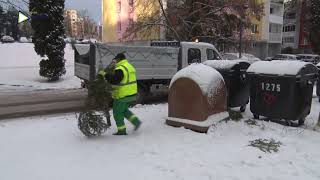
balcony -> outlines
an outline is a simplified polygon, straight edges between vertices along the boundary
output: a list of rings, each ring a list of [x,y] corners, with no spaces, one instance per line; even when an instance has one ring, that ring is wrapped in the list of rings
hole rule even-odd
[[[270,14],[270,19],[268,20],[272,23],[279,24],[283,24],[283,16],[281,16],[274,14]]]
[[[270,22],[273,23],[279,24],[283,24],[283,19],[284,9],[283,0],[282,2],[280,1],[271,1],[270,6]]]
[[[269,33],[269,42],[272,43],[282,43],[282,33]]]

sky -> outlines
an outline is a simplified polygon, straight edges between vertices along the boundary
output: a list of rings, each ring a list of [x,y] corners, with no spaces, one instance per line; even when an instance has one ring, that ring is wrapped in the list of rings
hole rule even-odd
[[[73,9],[80,10],[87,9],[91,18],[93,18],[97,23],[101,21],[101,4],[102,0],[65,0],[65,8],[68,9]],[[25,10],[29,8],[27,6],[24,2],[23,4],[23,0],[10,0],[8,1],[16,5]],[[0,0],[0,4],[4,5],[2,4]]]

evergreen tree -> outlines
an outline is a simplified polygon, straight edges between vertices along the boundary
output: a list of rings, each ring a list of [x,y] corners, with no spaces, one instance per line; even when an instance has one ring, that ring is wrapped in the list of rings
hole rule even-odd
[[[7,34],[13,37],[16,41],[19,40],[20,37],[18,23],[18,16],[19,12],[15,7],[11,6],[10,6],[5,16],[6,20],[8,23],[9,24],[7,28]]]
[[[59,80],[60,77],[66,73],[64,55],[64,49],[66,45],[64,39],[65,36],[63,12],[64,10],[64,4],[65,0],[29,0],[29,10],[32,14],[31,21],[31,25],[34,31],[33,41],[35,46],[34,48],[37,53],[43,58],[40,63],[40,76],[46,77],[50,81],[54,81]]]
[[[0,38],[3,33],[4,28],[5,16],[3,8],[1,5],[0,3]]]
[[[311,20],[310,37],[310,39],[313,45],[313,49],[314,53],[320,54],[320,18],[320,0],[311,0]]]

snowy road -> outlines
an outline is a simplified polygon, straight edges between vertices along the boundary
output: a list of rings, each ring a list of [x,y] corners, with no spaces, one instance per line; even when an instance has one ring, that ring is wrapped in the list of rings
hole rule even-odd
[[[44,115],[58,113],[63,113],[76,111],[80,111],[84,106],[87,95],[87,91],[84,89],[70,89],[66,90],[49,90],[27,91],[19,92],[15,91],[11,92],[0,93],[0,119],[19,117],[24,117],[34,115]]]
[[[0,163],[1,179],[8,180],[19,180],[23,179],[30,180],[68,180],[73,179],[80,180],[97,179],[164,180],[189,179],[208,180],[212,179],[235,180],[320,180],[320,132],[313,131],[320,109],[320,104],[314,97],[311,115],[307,119],[306,126],[299,128],[285,127],[275,123],[258,121],[258,126],[247,125],[244,120],[253,116],[247,111],[243,120],[239,122],[217,123],[208,134],[200,134],[181,128],[175,128],[167,126],[164,119],[167,115],[167,104],[138,106],[132,109],[145,122],[139,132],[133,133],[132,126],[128,125],[130,135],[126,137],[115,137],[110,134],[116,130],[114,126],[103,137],[88,139],[81,134],[77,128],[77,123],[75,114],[36,117],[5,121],[0,121]],[[269,154],[248,146],[249,142],[259,138],[272,138],[283,143],[278,153]]]

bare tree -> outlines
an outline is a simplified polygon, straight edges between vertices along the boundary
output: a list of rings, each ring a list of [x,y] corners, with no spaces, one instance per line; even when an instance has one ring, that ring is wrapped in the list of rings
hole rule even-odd
[[[254,17],[258,19],[263,15],[263,4],[259,4],[254,0],[168,0],[167,7],[165,7],[162,0],[155,0],[144,3],[143,10],[144,13],[139,14],[136,22],[132,23],[127,30],[125,38],[136,38],[142,33],[147,34],[158,27],[165,27],[167,30],[167,38],[170,39],[190,41],[196,39],[205,39],[208,41],[213,41],[234,42],[239,30],[239,22],[243,20],[246,28],[250,27],[251,23],[251,18]],[[139,0],[136,0],[136,6],[139,6]]]
[[[88,10],[80,10],[78,14],[78,15],[80,18],[79,26],[82,28],[82,34],[83,38],[97,38],[98,35],[96,30],[97,26],[96,22],[92,19],[90,15]]]

